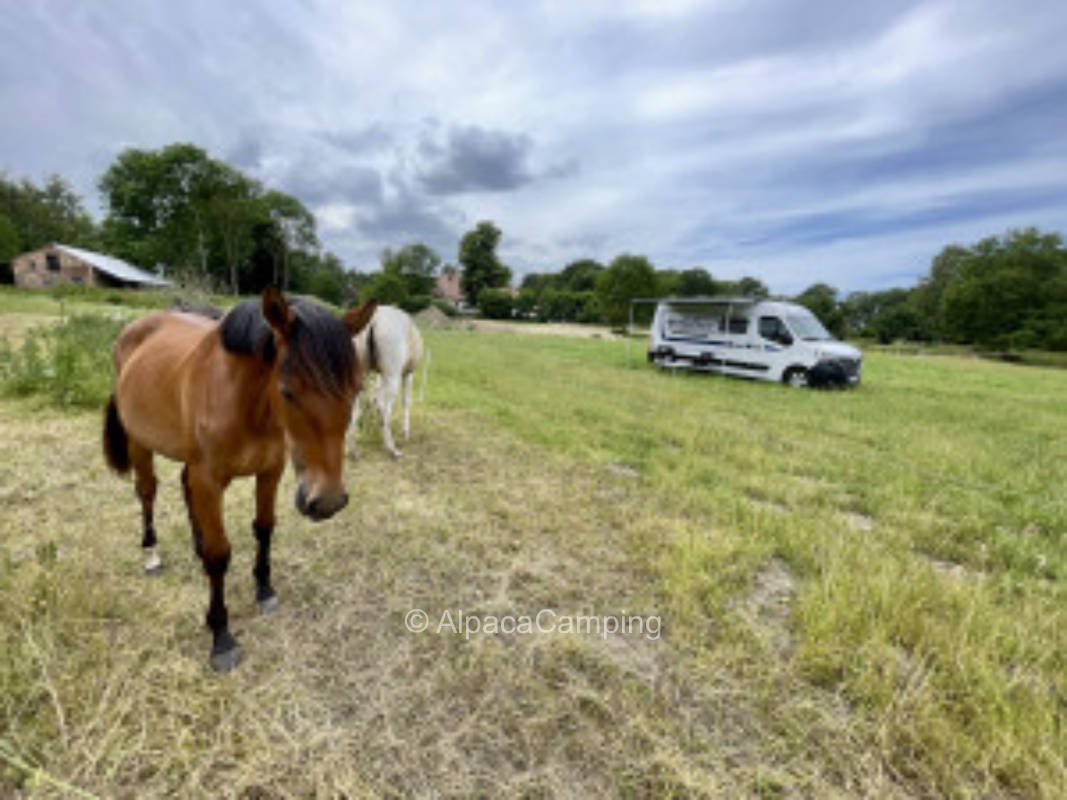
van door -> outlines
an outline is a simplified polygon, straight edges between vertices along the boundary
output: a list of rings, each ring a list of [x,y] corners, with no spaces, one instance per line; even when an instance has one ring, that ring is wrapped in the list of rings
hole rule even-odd
[[[764,357],[770,366],[770,379],[778,380],[782,372],[787,366],[792,354],[789,352],[794,344],[794,337],[782,319],[775,315],[765,315],[758,318],[758,336]]]

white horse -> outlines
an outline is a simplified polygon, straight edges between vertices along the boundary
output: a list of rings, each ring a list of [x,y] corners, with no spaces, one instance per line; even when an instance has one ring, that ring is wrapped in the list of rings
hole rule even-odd
[[[390,424],[393,405],[403,383],[403,435],[405,441],[409,438],[411,391],[415,371],[423,357],[424,350],[421,334],[409,315],[395,306],[378,306],[370,322],[353,340],[356,353],[361,386],[368,370],[372,369],[381,374],[381,384],[377,393],[377,403],[382,425],[382,437],[386,448],[395,458],[401,455],[394,442]],[[363,391],[356,396],[349,428],[351,452],[355,451]]]

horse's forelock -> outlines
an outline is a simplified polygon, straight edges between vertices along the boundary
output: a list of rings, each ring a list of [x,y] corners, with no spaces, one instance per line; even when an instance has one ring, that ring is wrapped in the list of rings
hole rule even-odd
[[[351,337],[343,322],[329,310],[315,302],[294,297],[289,303],[294,315],[282,368],[286,373],[298,376],[315,388],[334,394],[342,394],[351,389],[356,380],[355,357]],[[253,356],[267,364],[273,364],[277,356],[273,330],[264,318],[259,300],[248,300],[234,307],[221,322],[220,329],[223,347],[230,352]]]
[[[295,316],[282,368],[285,372],[299,376],[317,388],[333,394],[344,394],[354,386],[356,379],[356,360],[351,336],[342,321],[329,310],[313,302],[298,299],[291,302]]]

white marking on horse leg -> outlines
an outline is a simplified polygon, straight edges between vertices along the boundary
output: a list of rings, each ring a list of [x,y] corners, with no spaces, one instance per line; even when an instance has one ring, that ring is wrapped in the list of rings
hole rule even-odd
[[[403,432],[404,440],[407,441],[410,436],[410,413],[411,397],[414,373],[407,373],[403,379]]]
[[[162,562],[158,552],[157,546],[153,546],[144,548],[145,558],[145,571],[149,573],[154,573],[159,571],[162,567]]]

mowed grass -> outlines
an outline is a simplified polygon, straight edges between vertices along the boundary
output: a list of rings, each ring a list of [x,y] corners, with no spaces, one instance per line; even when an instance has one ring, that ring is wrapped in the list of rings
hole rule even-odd
[[[174,466],[162,463],[158,524],[168,571],[155,581],[140,574],[138,508],[130,485],[107,473],[99,453],[99,414],[56,410],[39,399],[0,400],[0,758],[8,764],[0,788],[27,797],[70,797],[74,786],[101,796],[353,797],[375,795],[1057,797],[1067,794],[1065,571],[1067,373],[956,358],[870,357],[857,392],[821,393],[713,377],[659,373],[643,365],[643,344],[585,339],[430,330],[432,358],[424,403],[416,405],[413,438],[399,462],[384,456],[371,414],[348,478],[354,504],[332,521],[312,526],[291,510],[292,478],[283,485],[275,560],[282,610],[270,618],[255,615],[251,583],[251,484],[236,482],[227,499],[227,522],[236,548],[229,588],[231,618],[247,658],[231,676],[214,676],[207,670],[206,589],[192,554]],[[481,615],[656,614],[664,620],[661,637],[409,633],[403,617],[410,608]]]

